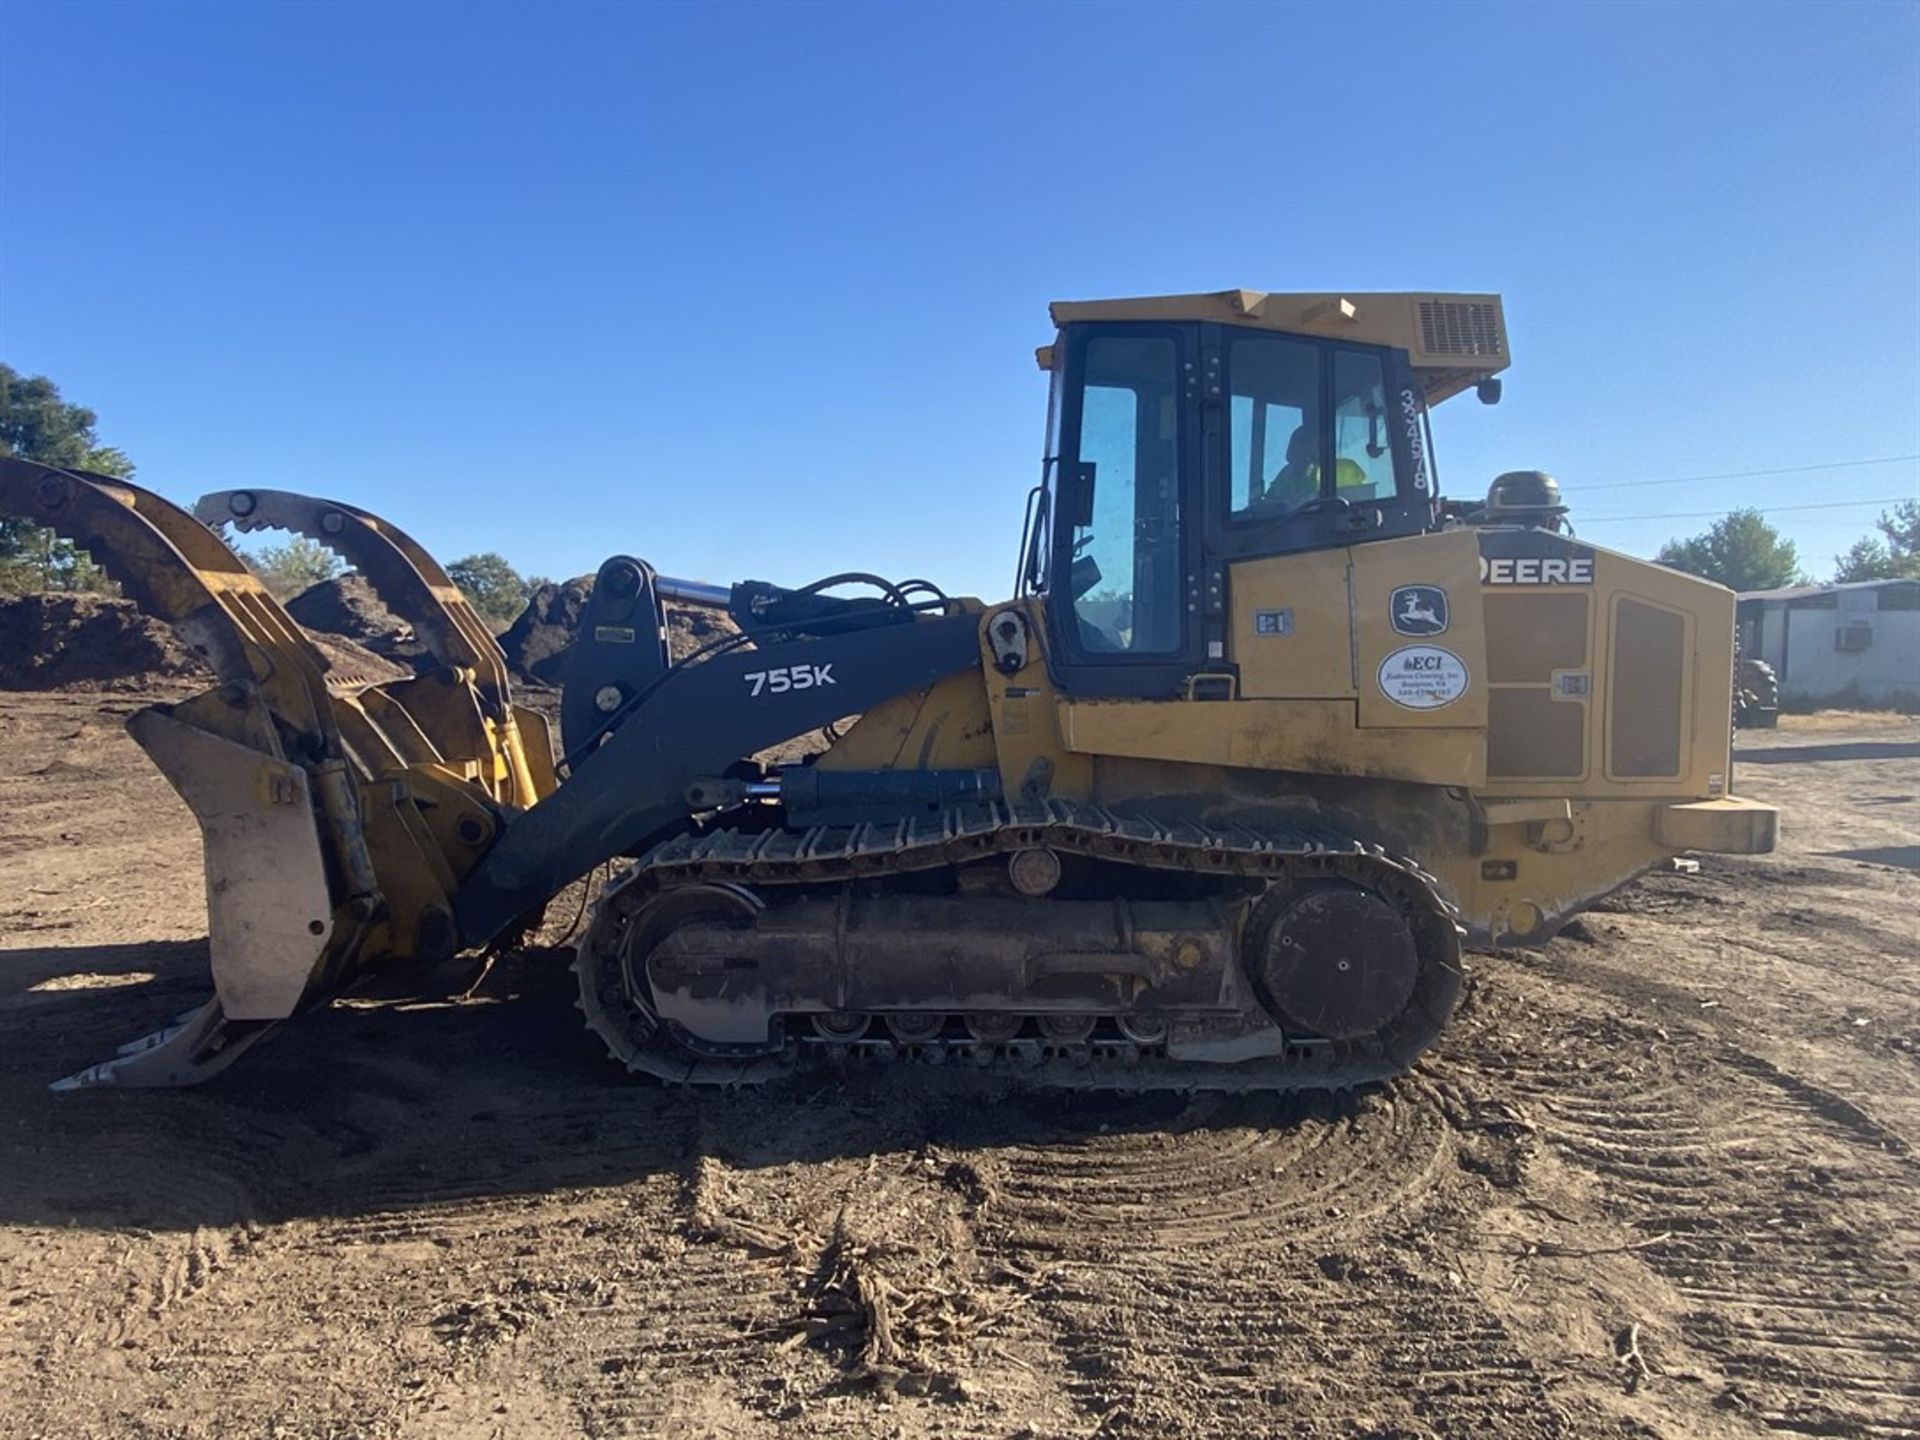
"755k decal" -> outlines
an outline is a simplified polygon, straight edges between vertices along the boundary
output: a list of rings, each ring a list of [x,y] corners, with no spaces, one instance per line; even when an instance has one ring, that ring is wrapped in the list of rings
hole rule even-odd
[[[806,664],[775,668],[767,671],[746,673],[743,678],[750,686],[750,697],[757,697],[763,694],[778,694],[793,690],[800,690],[837,683],[832,675],[832,661],[825,664]]]

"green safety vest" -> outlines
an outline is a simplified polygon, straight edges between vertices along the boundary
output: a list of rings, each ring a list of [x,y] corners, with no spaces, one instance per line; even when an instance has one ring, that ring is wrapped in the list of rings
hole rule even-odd
[[[1318,496],[1320,489],[1320,473],[1317,463],[1309,463],[1290,476],[1288,467],[1284,467],[1268,485],[1260,498],[1265,499],[1297,486],[1299,490],[1298,498],[1291,501],[1293,508]],[[1358,462],[1342,456],[1336,463],[1336,492],[1370,486],[1372,481]]]

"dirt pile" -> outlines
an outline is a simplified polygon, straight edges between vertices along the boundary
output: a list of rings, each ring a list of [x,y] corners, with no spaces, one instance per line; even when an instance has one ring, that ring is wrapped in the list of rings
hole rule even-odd
[[[541,585],[530,598],[527,606],[499,639],[514,672],[521,677],[557,686],[563,682],[566,655],[593,585],[593,576],[584,576],[562,583]]]
[[[142,612],[132,601],[89,594],[37,593],[0,598],[0,690],[110,689],[139,690],[174,680],[210,682],[214,676],[204,660],[165,623]],[[321,655],[332,681],[349,684],[374,683],[401,678],[410,671],[351,639],[309,630],[307,635]]]
[[[590,575],[538,588],[516,621],[500,638],[512,670],[523,678],[554,686],[563,684],[568,650],[593,587],[594,577]],[[667,602],[666,609],[668,649],[672,659],[680,661],[712,641],[739,631],[729,615],[720,608]]]
[[[204,663],[166,624],[142,613],[132,601],[87,594],[38,593],[0,598],[0,690],[42,690],[74,687],[135,688],[172,678],[211,676]]]
[[[676,661],[683,659],[714,640],[724,636],[738,633],[739,629],[725,609],[669,602],[665,605],[667,624],[667,641],[671,658]]]
[[[412,626],[385,607],[370,583],[355,571],[345,575],[313,585],[287,603],[287,611],[308,631],[347,638],[366,650],[411,669],[428,652],[416,637]]]

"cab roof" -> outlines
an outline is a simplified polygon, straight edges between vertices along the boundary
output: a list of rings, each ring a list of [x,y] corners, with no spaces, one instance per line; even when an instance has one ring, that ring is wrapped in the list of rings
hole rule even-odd
[[[1083,322],[1143,321],[1222,324],[1407,350],[1428,404],[1435,404],[1506,368],[1510,362],[1501,297],[1494,294],[1427,292],[1272,293],[1249,290],[1228,290],[1201,294],[1053,302],[1049,311],[1056,328]],[[1043,370],[1052,368],[1052,346],[1036,352]]]

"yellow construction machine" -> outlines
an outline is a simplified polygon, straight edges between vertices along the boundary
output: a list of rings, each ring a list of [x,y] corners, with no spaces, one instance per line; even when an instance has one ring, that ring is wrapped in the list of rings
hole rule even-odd
[[[965,1064],[1064,1087],[1278,1089],[1345,1087],[1401,1072],[1438,1036],[1457,999],[1463,945],[1538,945],[1588,903],[1684,850],[1769,851],[1777,814],[1729,793],[1734,596],[1723,588],[1577,540],[1547,476],[1502,475],[1483,505],[1440,500],[1429,412],[1467,389],[1495,399],[1509,349],[1496,295],[1226,293],[1054,305],[1055,339],[1038,354],[1052,382],[1042,477],[1030,495],[1013,599],[993,604],[857,572],[799,587],[679,582],[624,554],[602,565],[567,663],[556,750],[544,717],[515,702],[501,650],[427,551],[389,524],[347,504],[258,488],[205,497],[194,516],[127,482],[0,460],[0,510],[51,526],[86,548],[142,607],[177,627],[219,676],[203,695],[138,712],[128,726],[196,814],[205,842],[213,996],[204,1009],[62,1084],[178,1084],[210,1076],[271,1028],[374,971],[513,943],[559,891],[613,861],[574,962],[587,1020],[622,1064],[671,1081],[751,1084],[824,1060]],[[220,536],[224,528],[294,530],[336,550],[425,641],[431,662],[400,683],[346,686]],[[738,628],[675,662],[663,643],[664,602],[725,604]],[[750,758],[822,727],[831,743],[801,763],[773,767]]]

